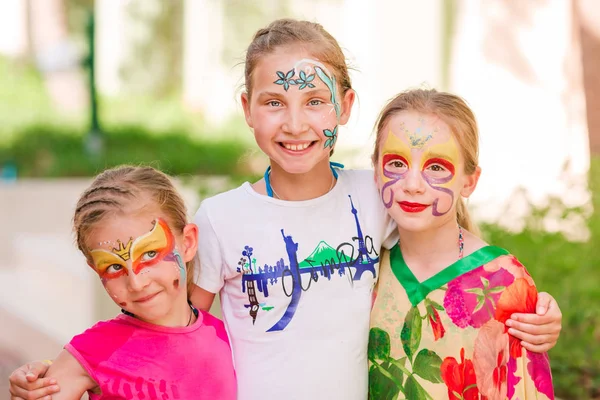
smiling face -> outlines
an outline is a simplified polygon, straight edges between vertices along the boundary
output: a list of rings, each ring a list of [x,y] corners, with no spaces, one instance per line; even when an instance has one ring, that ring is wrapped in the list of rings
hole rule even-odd
[[[337,139],[338,127],[348,121],[355,93],[350,89],[342,96],[335,75],[330,67],[312,58],[308,52],[295,50],[292,46],[278,48],[273,52],[263,56],[257,64],[252,75],[252,93],[242,95],[242,103],[248,125],[253,128],[256,141],[261,149],[270,159],[289,173],[306,173],[322,162],[327,162]]]
[[[464,161],[457,142],[448,125],[436,116],[409,111],[403,111],[390,117],[385,125],[379,151],[376,176],[382,200],[389,213],[402,229],[410,231],[422,231],[456,221],[456,204],[460,196],[467,197],[471,194],[475,187],[478,175],[468,175],[464,173]]]
[[[187,295],[186,282],[187,276],[185,263],[192,259],[195,248],[192,253],[186,243],[190,243],[188,236],[193,235],[197,230],[186,227],[183,234],[176,237],[172,232],[164,217],[158,212],[139,214],[122,215],[118,214],[106,218],[91,231],[86,241],[91,250],[89,254],[90,265],[98,274],[106,290],[114,302],[124,309],[145,321],[160,325],[168,325],[169,315],[175,310],[187,307]]]

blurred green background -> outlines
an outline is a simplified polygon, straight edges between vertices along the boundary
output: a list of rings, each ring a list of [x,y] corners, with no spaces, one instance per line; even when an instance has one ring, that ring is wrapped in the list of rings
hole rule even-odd
[[[152,31],[152,42],[139,42],[139,57],[134,57],[121,69],[131,87],[124,96],[99,98],[99,118],[104,150],[96,154],[86,151],[86,140],[90,127],[89,111],[72,114],[57,111],[47,92],[43,75],[31,60],[0,58],[0,167],[5,180],[16,179],[39,178],[89,177],[106,168],[124,163],[149,163],[171,174],[186,178],[207,175],[227,175],[231,188],[242,181],[260,176],[263,163],[249,130],[240,116],[232,117],[218,126],[207,123],[202,113],[188,111],[181,101],[180,77],[175,66],[181,65],[180,48],[173,44],[181,43],[181,27],[175,22],[182,14],[182,1],[173,1],[156,17],[144,20],[143,14],[138,16]],[[510,233],[495,225],[482,225],[482,231],[489,242],[508,249],[528,267],[540,290],[549,292],[556,298],[563,312],[563,330],[558,344],[550,353],[556,393],[563,399],[600,399],[600,250],[596,247],[600,240],[600,158],[593,155],[589,179],[594,212],[586,219],[591,235],[587,242],[570,242],[560,234],[547,233],[540,229],[541,222],[550,209],[535,208],[522,233]],[[68,0],[68,28],[84,53],[88,42],[85,32],[90,1]],[[250,7],[247,2],[229,1],[238,9],[243,6],[245,11],[233,14],[228,20],[231,26],[243,25],[237,14],[256,21],[286,14],[289,3],[283,1],[277,10],[267,5]],[[228,51],[240,57],[250,34],[242,29],[229,29],[226,40],[232,44]],[[151,61],[169,66],[155,69],[151,79],[138,79],[135,72]],[[563,206],[564,214],[584,212]],[[446,2],[445,12],[452,12],[452,2]],[[136,10],[134,6],[130,11],[135,16]]]

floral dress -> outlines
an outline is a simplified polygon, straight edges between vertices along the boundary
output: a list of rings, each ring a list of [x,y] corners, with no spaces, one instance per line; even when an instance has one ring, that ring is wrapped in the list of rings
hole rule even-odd
[[[487,246],[454,263],[424,282],[419,282],[405,263],[400,249],[398,245],[382,255],[377,294],[372,308],[369,344],[369,397],[376,400],[395,399],[463,399],[467,400],[478,399],[496,400],[501,399],[554,399],[548,354],[529,352],[520,345],[520,341],[507,333],[505,322],[514,312],[534,313],[538,294],[534,282],[522,264],[505,250],[494,246]]]

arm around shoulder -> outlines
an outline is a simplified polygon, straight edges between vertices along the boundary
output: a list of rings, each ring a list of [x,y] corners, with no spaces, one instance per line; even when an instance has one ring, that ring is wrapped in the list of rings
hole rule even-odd
[[[527,285],[522,284],[525,280],[528,284],[533,285],[533,281],[531,277],[522,265],[515,259],[515,264],[518,268],[512,273],[518,281],[512,291],[516,294],[520,292],[530,294],[523,299],[527,305],[525,309],[517,309],[507,317],[506,324],[510,328],[509,333],[519,339],[523,347],[532,352],[541,353],[547,351],[556,345],[559,336],[562,328],[562,314],[556,300],[547,293],[542,292],[538,294],[537,290],[533,290]]]
[[[198,250],[195,258],[194,271],[194,281],[197,286],[195,290],[191,293],[193,303],[199,308],[204,309],[202,301],[199,296],[203,295],[204,301],[208,301],[208,293],[211,293],[213,297],[223,287],[227,274],[225,270],[226,266],[222,252],[222,247],[217,233],[209,215],[207,201],[205,200],[194,217],[194,222],[198,228]],[[212,304],[212,297],[209,302]],[[195,301],[199,301],[198,305]]]
[[[63,350],[54,361],[45,377],[55,379],[60,387],[60,392],[51,395],[53,400],[79,400],[84,393],[98,387],[97,383],[90,377],[88,373],[74,356],[66,350]]]
[[[204,311],[209,312],[210,309],[214,301],[216,294],[203,289],[198,286],[194,286],[191,292],[189,297],[191,302],[196,308]]]

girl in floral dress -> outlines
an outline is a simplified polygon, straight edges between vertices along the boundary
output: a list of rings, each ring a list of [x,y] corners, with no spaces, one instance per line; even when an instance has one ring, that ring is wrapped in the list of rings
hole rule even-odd
[[[535,312],[537,292],[534,282],[524,266],[505,249],[489,245],[477,236],[462,199],[470,196],[475,189],[481,171],[478,165],[478,130],[474,115],[462,99],[454,95],[433,90],[414,90],[399,94],[382,111],[377,124],[377,136],[374,156],[375,174],[383,204],[397,223],[401,241],[382,257],[379,280],[372,311],[369,344],[369,392],[372,399],[489,399],[554,399],[548,354],[528,352],[507,330],[504,323],[515,312]]]

